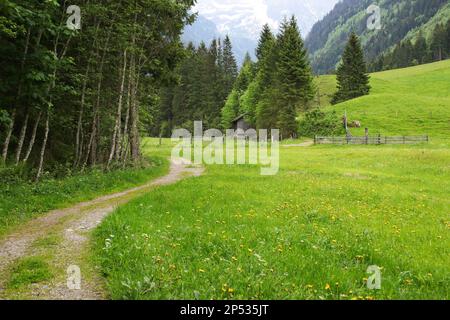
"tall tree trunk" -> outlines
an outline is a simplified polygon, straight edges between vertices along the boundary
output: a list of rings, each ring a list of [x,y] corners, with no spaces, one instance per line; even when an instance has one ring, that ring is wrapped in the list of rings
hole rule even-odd
[[[42,113],[42,111],[40,111],[36,120],[35,124],[33,128],[32,134],[27,151],[23,160],[23,163],[26,163],[28,160],[33,148],[35,141],[37,130],[40,120]]]
[[[138,162],[140,156],[139,147],[139,136],[138,123],[139,119],[137,103],[137,89],[136,80],[133,80],[134,83],[132,93],[131,99],[130,114],[130,140],[131,156],[134,163]],[[135,78],[135,71],[134,74],[133,78]]]
[[[2,156],[2,162],[5,163],[7,163],[6,162],[8,151],[10,141],[14,126],[15,123],[16,111],[14,108],[11,118],[10,123],[8,127],[7,133],[3,147]]]
[[[131,86],[132,69],[130,66],[129,70],[128,81],[127,95],[126,110],[126,115],[123,132],[122,137],[120,154],[120,158],[124,163],[125,165],[125,153],[128,151],[129,135],[128,129],[129,125],[130,112],[131,94],[132,87]]]
[[[50,113],[50,109],[47,109],[47,112],[45,126],[45,132],[43,141],[40,153],[40,158],[38,170],[36,177],[36,182],[39,181],[40,178],[42,174],[43,169],[44,157],[47,143],[49,132],[49,123]]]
[[[110,164],[113,158],[116,153],[116,140],[118,133],[121,129],[120,127],[121,123],[122,111],[122,105],[125,82],[127,63],[127,50],[124,50],[124,58],[122,74],[121,84],[120,88],[118,106],[116,118],[111,144],[111,149],[109,157],[107,164],[107,169],[109,169]],[[120,135],[119,133],[119,137],[120,139]]]
[[[17,166],[19,163],[22,150],[25,138],[28,125],[29,116],[29,112],[28,110],[21,130],[18,144],[16,152],[15,165]]]

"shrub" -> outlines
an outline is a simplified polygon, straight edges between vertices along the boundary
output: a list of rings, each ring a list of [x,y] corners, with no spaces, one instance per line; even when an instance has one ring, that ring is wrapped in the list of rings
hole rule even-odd
[[[316,135],[336,135],[346,133],[342,125],[342,122],[335,111],[326,113],[318,109],[315,109],[311,111],[306,113],[303,118],[300,122],[300,128],[299,130],[300,136],[310,137],[314,137]]]

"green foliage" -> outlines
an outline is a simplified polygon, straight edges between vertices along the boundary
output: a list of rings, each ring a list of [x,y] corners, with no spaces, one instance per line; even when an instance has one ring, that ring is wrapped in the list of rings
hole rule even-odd
[[[334,104],[359,97],[364,95],[368,95],[370,90],[369,79],[362,49],[358,37],[353,32],[349,38],[348,43],[345,49],[342,57],[342,61],[337,70],[337,90],[331,102]]]
[[[328,112],[324,112],[319,109],[314,109],[304,114],[303,118],[300,122],[300,126],[299,135],[306,137],[313,137],[317,135],[325,136],[329,136],[338,135],[345,133],[342,123],[341,118],[337,115],[336,111]]]
[[[205,128],[217,128],[234,117],[235,110],[239,110],[239,98],[233,101],[234,105],[230,108],[227,102],[228,111],[222,110],[228,97],[234,97],[231,93],[236,80],[237,91],[246,86],[253,72],[251,65],[244,64],[238,79],[236,62],[232,51],[231,40],[227,37],[222,45],[220,38],[213,40],[209,48],[202,42],[197,49],[192,43],[187,46],[185,59],[180,64],[176,71],[179,77],[179,82],[163,89],[160,91],[159,122],[168,122],[170,131],[174,128],[182,127],[188,129],[192,129],[191,122],[203,120]],[[221,118],[223,111],[230,116],[225,120]],[[156,135],[160,133],[150,129],[149,133]]]
[[[184,49],[179,37],[185,25],[191,23],[193,18],[190,9],[194,4],[194,0],[167,1],[157,0],[129,1],[80,1],[82,30],[70,30],[66,27],[68,1],[4,0],[0,3],[0,102],[3,117],[3,109],[9,113],[13,125],[9,134],[10,128],[2,123],[0,129],[1,145],[6,147],[3,156],[7,163],[27,162],[32,168],[39,168],[37,176],[45,170],[69,163],[77,170],[106,163],[111,152],[114,162],[126,163],[126,159],[131,158],[137,163],[140,155],[139,133],[158,126],[155,114],[159,88],[176,80],[173,71],[184,55]],[[29,147],[30,157],[25,157]],[[111,149],[121,149],[112,153]]]
[[[246,120],[253,126],[266,129],[279,128],[283,138],[296,137],[298,126],[296,119],[298,110],[307,110],[314,95],[314,89],[311,70],[308,59],[295,17],[285,20],[276,39],[268,25],[264,26],[260,36],[258,47],[256,51],[258,59],[255,75],[240,99],[240,113],[246,115]]]
[[[298,109],[306,110],[308,102],[313,98],[314,92],[311,71],[306,50],[305,50],[295,17],[291,17],[290,21],[285,20],[282,25],[277,41],[277,73],[279,89],[279,95],[275,101],[278,111],[278,127],[280,128],[282,136],[286,138],[294,138],[297,134],[297,125],[296,118]]]
[[[232,126],[232,121],[239,116],[240,105],[239,98],[240,100],[239,93],[235,88],[230,94],[226,102],[224,107],[221,112],[222,122],[221,126],[225,129],[230,129]]]

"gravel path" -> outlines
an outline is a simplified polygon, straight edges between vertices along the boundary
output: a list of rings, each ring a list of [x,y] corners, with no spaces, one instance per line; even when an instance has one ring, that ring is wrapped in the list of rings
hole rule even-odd
[[[81,270],[82,278],[80,290],[70,290],[67,285],[67,276],[66,271],[69,266],[78,265],[88,268],[84,262],[91,232],[100,224],[102,220],[118,206],[128,202],[135,197],[149,191],[154,187],[173,184],[187,177],[200,176],[203,172],[203,168],[191,166],[190,162],[181,159],[172,161],[169,174],[142,186],[125,191],[78,204],[70,208],[53,211],[26,224],[17,231],[0,241],[0,273],[4,275],[7,268],[18,259],[31,256],[52,256],[52,268],[58,271],[50,283],[30,285],[25,291],[21,290],[20,295],[16,297],[9,295],[5,296],[4,279],[0,281],[0,299],[9,298],[43,299],[64,300],[81,300],[102,299],[106,298],[103,288],[103,281],[99,278],[97,270]],[[59,239],[57,244],[49,248],[39,248],[33,245],[37,241],[44,239],[50,235]]]

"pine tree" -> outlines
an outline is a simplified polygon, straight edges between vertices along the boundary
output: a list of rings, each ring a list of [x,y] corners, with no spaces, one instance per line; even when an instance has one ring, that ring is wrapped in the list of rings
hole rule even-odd
[[[257,75],[242,98],[242,107],[246,112],[246,120],[250,123],[258,128],[267,129],[276,128],[277,114],[276,109],[272,102],[275,97],[277,92],[276,85],[278,79],[276,74],[277,70],[276,62],[277,56],[277,48],[276,39],[268,25],[265,25],[261,33],[258,47],[256,53],[258,57],[257,68]]]
[[[308,57],[295,17],[293,16],[289,21],[285,20],[282,24],[277,43],[278,54],[277,65],[277,69],[279,89],[279,96],[274,102],[278,107],[278,125],[283,137],[295,137],[298,131],[296,118],[298,109],[307,110],[309,101],[313,100],[314,94],[313,79]]]
[[[335,104],[361,96],[369,94],[370,91],[369,78],[362,48],[359,40],[356,34],[352,32],[342,57],[342,61],[337,70],[337,91],[332,100],[332,103]]]
[[[269,48],[273,45],[275,38],[268,24],[265,24],[262,29],[256,50],[256,56],[258,60],[258,61],[262,61],[266,55],[267,51],[271,49]]]
[[[228,35],[224,38],[223,47],[223,51],[222,55],[223,63],[223,84],[225,92],[229,93],[232,89],[238,73],[238,69],[236,60],[233,53],[232,44],[230,39]]]

